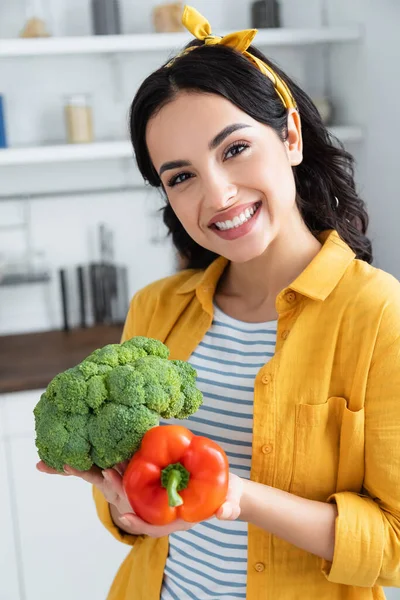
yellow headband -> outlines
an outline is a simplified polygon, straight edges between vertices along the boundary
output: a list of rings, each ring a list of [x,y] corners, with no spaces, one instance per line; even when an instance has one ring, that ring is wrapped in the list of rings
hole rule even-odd
[[[182,17],[182,24],[198,39],[203,41],[207,45],[221,45],[228,46],[241,53],[245,56],[265,75],[271,80],[277,93],[286,109],[294,108],[297,109],[296,103],[287,85],[271,67],[247,51],[257,33],[257,29],[244,30],[232,33],[222,37],[216,36],[211,33],[211,27],[208,21],[194,8],[186,5]],[[195,45],[184,50],[166,65],[171,66],[176,59],[192,50],[196,48]]]

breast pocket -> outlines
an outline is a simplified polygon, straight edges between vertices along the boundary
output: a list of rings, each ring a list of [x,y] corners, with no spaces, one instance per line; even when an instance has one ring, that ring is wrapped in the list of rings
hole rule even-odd
[[[330,397],[326,403],[314,405],[300,404],[296,406],[295,435],[292,477],[289,491],[297,495],[316,500],[324,501],[334,492],[347,490],[348,491],[361,492],[364,474],[364,409],[353,411],[349,409],[345,398],[339,397]]]

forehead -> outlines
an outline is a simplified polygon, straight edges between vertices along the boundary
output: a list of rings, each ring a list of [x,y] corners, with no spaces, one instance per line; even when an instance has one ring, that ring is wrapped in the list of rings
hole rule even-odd
[[[253,124],[258,123],[231,102],[219,95],[193,92],[181,92],[150,119],[146,129],[146,141],[152,161],[156,168],[165,160],[184,159],[190,157],[194,150],[207,150],[210,140],[225,127],[237,122]]]

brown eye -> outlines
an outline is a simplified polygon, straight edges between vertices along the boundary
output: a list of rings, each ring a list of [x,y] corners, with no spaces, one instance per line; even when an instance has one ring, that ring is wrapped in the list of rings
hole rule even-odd
[[[249,148],[249,145],[242,142],[236,142],[230,146],[226,151],[224,155],[225,160],[240,154],[248,148]]]
[[[189,173],[179,173],[171,178],[167,183],[168,187],[173,187],[182,183],[186,181],[192,177],[193,175]]]

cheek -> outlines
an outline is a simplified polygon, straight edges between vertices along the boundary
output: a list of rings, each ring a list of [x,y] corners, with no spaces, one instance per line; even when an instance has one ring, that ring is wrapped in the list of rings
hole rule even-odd
[[[252,187],[261,190],[266,197],[271,209],[282,209],[285,207],[292,206],[295,201],[296,193],[295,183],[292,168],[288,162],[284,159],[276,160],[267,165],[263,161],[259,161],[258,164],[254,164],[249,175]]]
[[[190,194],[182,194],[182,197],[172,197],[168,199],[172,209],[183,226],[188,232],[190,234],[193,229],[197,226],[199,218],[198,215],[198,207],[196,202],[194,198],[190,198]]]

